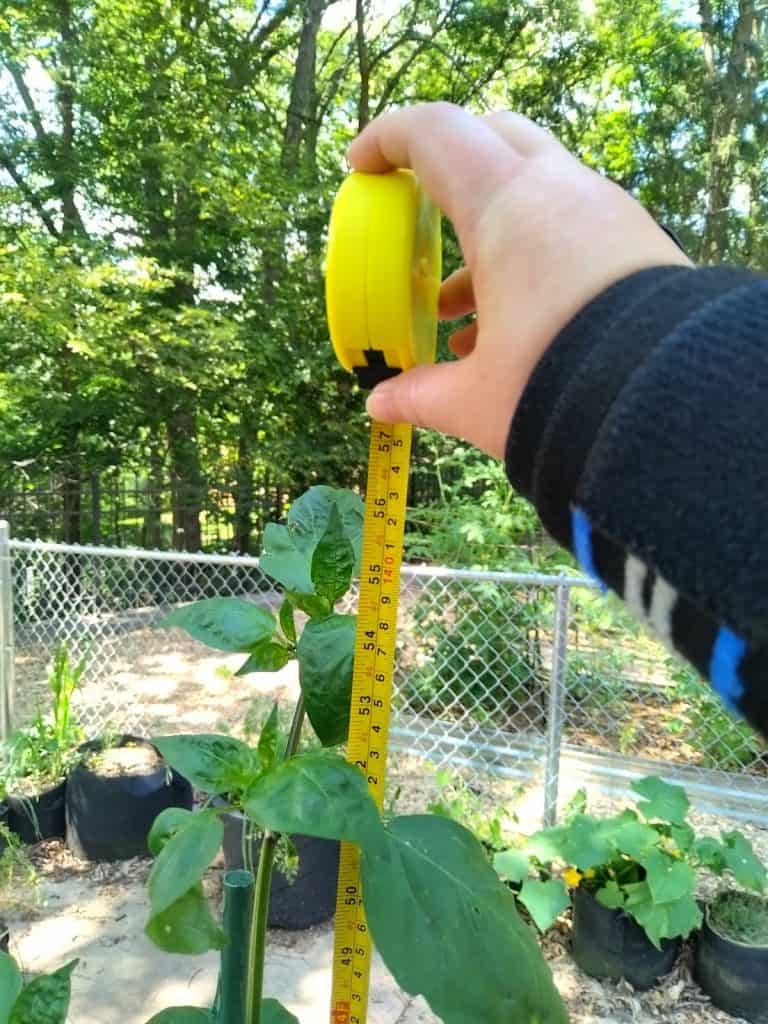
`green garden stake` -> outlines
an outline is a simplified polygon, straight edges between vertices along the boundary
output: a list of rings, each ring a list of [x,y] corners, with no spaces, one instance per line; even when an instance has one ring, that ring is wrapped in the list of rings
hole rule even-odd
[[[223,927],[227,940],[221,954],[217,1024],[244,1024],[247,982],[249,933],[254,886],[254,875],[248,870],[232,870],[224,875],[224,894]]]

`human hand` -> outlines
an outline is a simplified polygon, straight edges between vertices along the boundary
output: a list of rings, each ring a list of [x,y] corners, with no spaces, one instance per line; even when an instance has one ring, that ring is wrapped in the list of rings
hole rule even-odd
[[[545,130],[520,115],[502,111],[481,118],[445,102],[393,111],[374,120],[350,146],[349,159],[355,170],[380,173],[398,167],[411,167],[432,199],[454,223],[466,264],[443,283],[440,296],[440,318],[451,319],[476,311],[477,320],[452,334],[451,347],[459,360],[430,366],[419,366],[377,386],[366,402],[370,416],[387,422],[409,422],[462,437],[494,456],[502,458],[511,419],[530,375],[549,344],[576,313],[610,284],[640,269],[661,265],[691,265],[688,259],[646,211],[627,192],[582,164]]]

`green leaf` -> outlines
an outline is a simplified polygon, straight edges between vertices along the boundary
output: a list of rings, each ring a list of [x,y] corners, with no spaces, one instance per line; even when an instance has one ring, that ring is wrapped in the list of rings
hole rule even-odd
[[[196,883],[200,880],[221,846],[224,830],[223,824],[214,810],[205,810],[190,816],[163,847],[150,872],[148,883],[149,896],[153,914],[159,914],[179,899]]]
[[[400,986],[412,995],[422,994],[444,1024],[536,1022],[540,1024],[566,1024],[568,1018],[532,929],[520,919],[512,892],[498,879],[486,857],[484,849],[465,828],[451,820],[435,816],[421,815],[393,819],[386,831],[362,849],[362,887],[365,894],[366,917],[376,947]]]
[[[689,853],[694,845],[696,838],[694,830],[689,824],[682,826],[671,826],[669,832],[669,836],[679,850],[683,853]]]
[[[760,891],[764,889],[766,881],[766,869],[756,856],[750,842],[738,830],[722,834],[722,838],[725,845],[724,852],[725,863],[738,883],[749,889]]]
[[[214,734],[181,734],[155,738],[151,740],[171,766],[189,780],[194,786],[208,794],[217,795],[242,790],[260,774],[257,756],[245,743],[232,737]]]
[[[695,887],[695,873],[688,864],[658,850],[654,850],[646,856],[642,863],[646,873],[645,879],[654,902],[661,904],[676,901],[693,894]]]
[[[334,614],[325,618],[310,620],[305,626],[298,643],[299,677],[307,713],[316,734],[324,746],[331,746],[345,741],[348,735],[356,622],[356,616]]]
[[[362,536],[363,506],[359,497],[351,492],[322,486],[311,488],[294,503],[289,513],[287,525],[270,524],[266,527],[260,566],[263,570],[290,592],[293,603],[300,607],[296,595],[316,594],[312,578],[313,553],[325,533],[334,508],[340,517],[344,536],[352,545],[355,569],[359,564]]]
[[[644,881],[625,885],[626,900],[624,909],[630,914],[645,931],[647,936],[657,948],[661,948],[661,940],[665,938],[686,937],[701,924],[702,914],[692,895],[684,896],[670,903],[658,903],[654,901],[648,883]]]
[[[286,589],[286,594],[297,609],[304,612],[311,618],[322,618],[328,615],[332,612],[332,607],[328,599],[322,596],[311,594],[304,594]]]
[[[297,637],[294,615],[294,608],[290,600],[286,598],[281,605],[279,612],[279,623],[285,637],[290,643],[295,645]]]
[[[544,881],[525,878],[518,899],[527,909],[539,930],[543,933],[550,927],[561,913],[571,905],[570,897],[567,889],[561,880],[555,878]]]
[[[628,810],[616,817],[605,820],[606,834],[616,850],[640,862],[654,849],[658,846],[660,839],[659,833],[653,828],[639,821],[636,814],[632,810]]]
[[[262,727],[257,747],[259,757],[263,772],[272,771],[277,759],[277,750],[279,738],[279,712],[277,703],[274,703],[269,716]]]
[[[79,960],[75,959],[51,974],[37,977],[24,987],[14,1003],[7,1024],[65,1024],[68,1014],[71,992],[71,975]]]
[[[0,1024],[7,1024],[9,1013],[16,999],[22,988],[22,976],[15,962],[9,955],[0,952]]]
[[[146,1024],[215,1024],[215,1019],[210,1011],[194,1007],[173,1007],[165,1009],[151,1018]]]
[[[160,913],[151,916],[144,930],[153,943],[165,952],[196,955],[212,950],[221,950],[226,942],[226,936],[212,916],[201,885],[199,882],[179,899]]]
[[[284,762],[255,785],[248,796],[244,808],[246,815],[258,824],[278,832],[347,840],[359,843],[382,828],[376,807],[368,792],[366,781],[358,769],[339,757],[322,753],[313,753],[298,756]]]
[[[344,533],[342,520],[335,504],[331,509],[326,528],[313,553],[311,567],[311,578],[316,593],[327,598],[332,606],[346,593],[350,585],[355,564],[355,554],[351,543]]]
[[[299,1024],[298,1018],[287,1010],[281,1003],[275,999],[270,998],[262,1000],[261,1017],[262,1024]]]
[[[598,819],[587,815],[577,814],[568,826],[558,826],[533,834],[526,850],[541,861],[548,862],[558,857],[582,870],[607,863],[614,857],[615,847],[611,840],[611,834],[614,824],[613,819]]]
[[[681,826],[685,825],[689,805],[689,801],[684,788],[667,783],[656,776],[648,776],[631,784],[631,788],[641,799],[638,805],[640,811],[648,821],[656,820],[668,822],[675,825]]]
[[[602,905],[610,909],[616,909],[623,908],[625,900],[624,893],[616,881],[609,879],[602,888],[595,893],[596,900]]]
[[[169,807],[158,814],[151,827],[147,840],[149,851],[155,857],[159,854],[165,845],[180,828],[181,830],[193,816],[194,812],[185,808]]]
[[[719,875],[725,870],[726,866],[725,849],[722,843],[715,839],[710,837],[704,837],[695,841],[692,850],[693,855],[706,867]]]
[[[575,792],[566,805],[563,811],[562,819],[567,825],[575,816],[585,814],[587,809],[587,795],[586,790],[583,786]]]
[[[183,629],[196,639],[212,648],[228,652],[247,652],[274,634],[276,623],[271,612],[254,604],[235,598],[211,598],[174,610],[159,623],[160,628],[175,626]]]
[[[531,866],[529,857],[520,849],[508,849],[495,854],[493,860],[494,869],[501,878],[514,883],[519,883],[529,876]]]
[[[240,677],[256,672],[269,672],[278,671],[284,667],[294,656],[293,652],[284,645],[275,641],[265,640],[255,646],[245,663],[237,670],[236,676]]]

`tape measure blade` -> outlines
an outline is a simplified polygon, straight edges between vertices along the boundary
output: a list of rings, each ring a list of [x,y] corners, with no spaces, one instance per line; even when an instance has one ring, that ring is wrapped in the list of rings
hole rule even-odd
[[[369,790],[379,809],[383,806],[396,646],[396,637],[412,432],[411,425],[372,422],[371,429],[363,534],[358,611],[347,758],[366,775]],[[359,850],[344,842],[341,852],[337,897],[330,1024],[365,1024],[372,948],[364,913],[364,897],[361,888]]]

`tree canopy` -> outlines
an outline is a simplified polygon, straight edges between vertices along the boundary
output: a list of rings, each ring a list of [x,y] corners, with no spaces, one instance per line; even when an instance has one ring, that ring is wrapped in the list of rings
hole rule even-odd
[[[766,10],[757,0],[706,0],[678,4],[661,0],[542,0],[256,0],[9,0],[0,20],[0,514],[34,510],[23,526],[72,541],[119,537],[132,515],[121,506],[120,487],[135,480],[135,541],[197,549],[210,542],[207,523],[226,521],[216,540],[243,552],[255,547],[260,521],[315,481],[344,486],[360,482],[364,464],[363,404],[352,380],[336,367],[328,341],[323,298],[323,252],[330,205],[344,173],[345,145],[373,116],[395,105],[443,98],[480,110],[511,106],[547,125],[583,158],[633,192],[702,261],[732,261],[768,269],[768,91],[766,80]],[[448,238],[448,270],[459,257]]]

